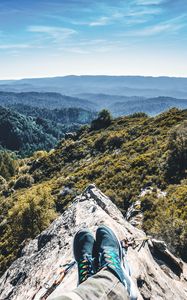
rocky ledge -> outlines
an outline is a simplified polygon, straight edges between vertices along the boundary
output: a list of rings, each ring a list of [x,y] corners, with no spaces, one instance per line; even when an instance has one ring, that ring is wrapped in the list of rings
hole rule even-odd
[[[60,266],[73,261],[72,246],[72,240],[75,233],[81,228],[88,227],[94,234],[99,224],[105,224],[111,227],[117,234],[120,239],[128,239],[129,245],[127,255],[131,267],[133,279],[137,289],[138,299],[149,299],[153,300],[166,299],[187,300],[187,265],[183,262],[171,254],[164,243],[147,237],[144,232],[138,229],[127,222],[121,213],[108,197],[107,197],[92,184],[80,196],[76,198],[70,207],[43,232],[23,248],[18,259],[13,263],[0,279],[0,300],[29,300],[33,299],[37,300],[58,274]],[[61,284],[57,287],[52,296],[62,291],[68,291],[76,287],[77,281],[77,274],[75,266],[65,277]]]

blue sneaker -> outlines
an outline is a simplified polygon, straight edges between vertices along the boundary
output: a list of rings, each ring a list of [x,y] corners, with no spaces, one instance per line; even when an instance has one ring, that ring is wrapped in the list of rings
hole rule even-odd
[[[98,262],[97,271],[102,270],[100,269],[106,268],[116,276],[125,287],[130,295],[131,286],[131,282],[129,276],[124,268],[123,261],[123,252],[120,241],[118,239],[114,233],[111,229],[105,226],[100,226],[97,230],[96,234],[96,238],[97,256]]]
[[[93,250],[95,242],[95,240],[91,232],[85,229],[82,229],[76,233],[73,243],[73,250],[75,259],[77,263],[78,269],[78,284],[80,284],[90,277],[94,275],[95,274],[94,261],[93,254]]]

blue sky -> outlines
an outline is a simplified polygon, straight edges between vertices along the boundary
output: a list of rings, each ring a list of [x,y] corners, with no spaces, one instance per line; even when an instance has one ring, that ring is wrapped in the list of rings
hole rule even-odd
[[[29,1],[25,0],[0,0],[0,79],[53,76],[76,74],[138,75],[149,75],[156,76],[163,75],[187,77],[187,0],[84,0],[35,0]]]

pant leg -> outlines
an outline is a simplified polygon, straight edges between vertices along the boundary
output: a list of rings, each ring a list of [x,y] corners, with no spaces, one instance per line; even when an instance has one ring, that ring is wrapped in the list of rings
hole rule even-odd
[[[93,276],[88,279],[77,287],[72,293],[68,293],[65,295],[60,296],[53,299],[51,300],[97,300],[127,300],[130,298],[129,297],[126,290],[124,286],[119,280],[116,276],[106,269],[107,270],[102,270]]]
[[[60,296],[58,296],[56,297],[51,299],[50,297],[50,300],[81,300],[83,299],[79,296],[77,296],[79,295],[73,292],[71,292]]]

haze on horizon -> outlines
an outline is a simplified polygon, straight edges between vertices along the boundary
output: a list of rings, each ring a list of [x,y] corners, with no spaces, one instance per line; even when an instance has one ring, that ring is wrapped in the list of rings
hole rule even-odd
[[[83,0],[35,0],[31,1],[21,0],[1,0],[0,5],[0,79],[12,79],[60,76],[75,74],[76,75],[131,75],[187,77],[187,0],[182,0],[122,0],[95,0],[91,1]]]

